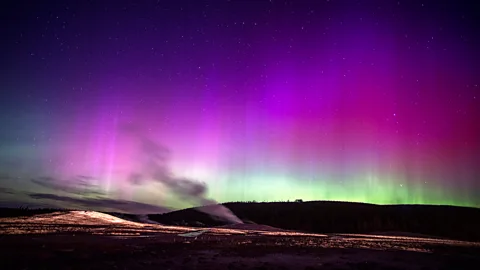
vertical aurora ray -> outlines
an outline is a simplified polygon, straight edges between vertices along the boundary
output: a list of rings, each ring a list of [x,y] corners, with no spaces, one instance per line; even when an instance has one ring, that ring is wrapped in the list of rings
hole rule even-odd
[[[50,9],[39,9],[34,17],[23,13],[30,29],[17,25],[22,33],[4,51],[16,59],[4,65],[9,74],[1,77],[1,87],[10,93],[0,95],[0,175],[24,178],[14,186],[35,189],[29,179],[37,177],[53,177],[60,183],[75,183],[79,175],[91,177],[107,198],[128,200],[174,207],[189,206],[160,183],[133,185],[131,172],[143,169],[138,143],[121,132],[123,125],[139,126],[147,137],[169,150],[168,166],[173,175],[207,183],[209,197],[219,201],[334,200],[390,204],[444,204],[480,207],[480,145],[479,44],[477,20],[470,9],[453,1],[426,1],[424,8],[413,1],[366,1],[362,4],[348,1],[293,1],[288,8],[280,3],[252,1],[241,6],[237,3],[203,5],[154,7],[145,4],[127,13],[105,2],[98,7],[81,8],[78,2],[68,10],[85,10],[77,15],[61,15],[72,32],[49,32],[46,21],[37,22],[35,18],[49,17]],[[62,40],[62,51],[48,51],[61,46],[55,36]]]

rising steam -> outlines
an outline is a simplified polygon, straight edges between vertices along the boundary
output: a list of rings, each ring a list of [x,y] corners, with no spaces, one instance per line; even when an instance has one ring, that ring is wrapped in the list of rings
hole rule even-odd
[[[158,144],[146,136],[137,128],[130,126],[123,126],[121,130],[139,144],[138,160],[141,166],[139,171],[132,171],[129,175],[129,181],[131,184],[140,185],[149,181],[155,181],[163,184],[178,197],[191,203],[202,207],[195,208],[198,210],[233,223],[243,223],[239,218],[232,213],[229,209],[213,200],[206,198],[207,187],[206,184],[188,178],[175,176],[171,171],[168,163],[170,151],[165,147]]]

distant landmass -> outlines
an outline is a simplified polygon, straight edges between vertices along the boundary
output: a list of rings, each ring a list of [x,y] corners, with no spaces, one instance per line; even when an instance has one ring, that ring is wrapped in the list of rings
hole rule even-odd
[[[378,233],[382,232],[386,234],[394,232],[398,233],[422,234],[461,240],[480,241],[480,209],[467,207],[431,205],[380,205],[361,203],[322,201],[312,201],[306,202],[299,201],[295,202],[266,202],[262,203],[248,202],[225,203],[224,206],[228,207],[232,212],[245,222],[262,224],[284,229],[318,233]],[[225,225],[229,222],[208,215],[194,208],[190,208],[163,214],[148,215],[149,219],[163,224],[205,227]]]
[[[366,233],[402,235],[426,235],[460,240],[475,241],[480,241],[480,208],[432,205],[380,205],[361,203],[325,201],[312,201],[304,202],[300,200],[295,202],[236,202],[223,204],[247,224],[260,224],[287,230],[292,230],[315,233]],[[139,215],[118,213],[108,213],[131,221],[153,223],[157,222],[161,224],[200,227],[224,226],[231,223],[197,210],[200,207],[195,207],[162,214]],[[55,209],[0,208],[0,217],[9,217],[49,213],[63,210]]]

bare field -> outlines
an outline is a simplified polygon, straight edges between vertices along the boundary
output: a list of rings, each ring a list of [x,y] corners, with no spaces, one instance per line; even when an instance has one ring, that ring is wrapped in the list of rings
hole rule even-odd
[[[67,213],[56,213],[26,217],[0,219],[0,259],[4,269],[477,269],[480,262],[480,243],[431,238],[387,235],[332,234],[324,235],[287,231],[265,226],[235,226],[211,228],[197,237],[183,237],[178,234],[199,230],[194,228],[130,222],[97,212],[74,211]]]

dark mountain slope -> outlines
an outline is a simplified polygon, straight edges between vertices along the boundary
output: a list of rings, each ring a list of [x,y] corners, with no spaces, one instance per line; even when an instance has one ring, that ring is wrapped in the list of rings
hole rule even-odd
[[[280,228],[322,233],[340,232],[345,233],[358,233],[398,231],[432,235],[458,239],[480,241],[480,209],[464,207],[429,205],[380,205],[357,203],[322,201],[313,201],[309,202],[282,202],[260,203],[229,203],[223,204],[244,221],[268,225]],[[227,224],[227,222],[212,218],[208,215],[191,208],[158,215],[149,215],[149,218],[163,224],[176,225],[203,226],[215,226]]]

